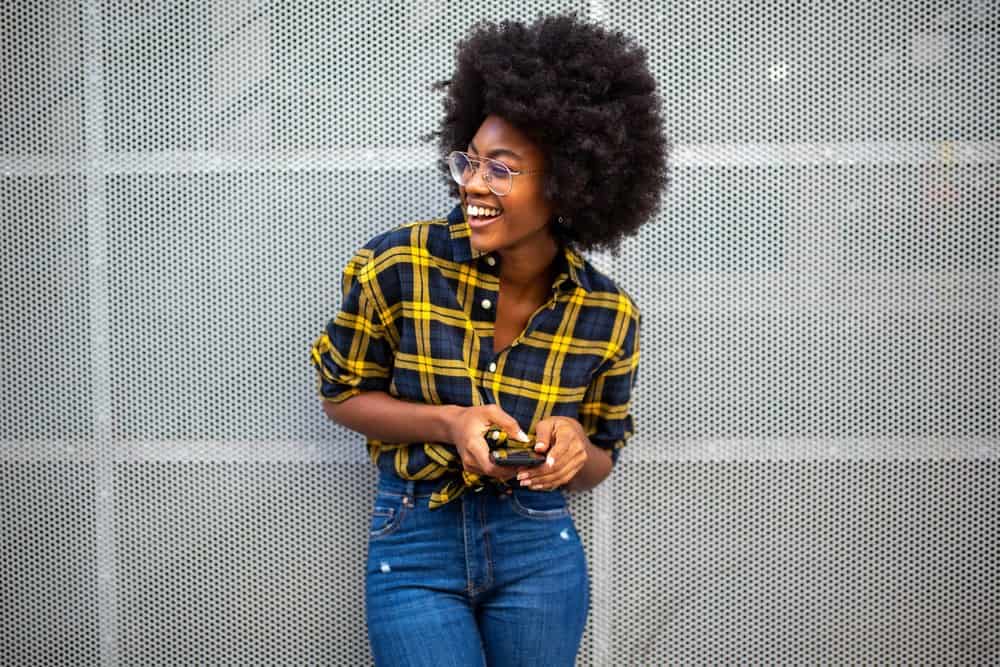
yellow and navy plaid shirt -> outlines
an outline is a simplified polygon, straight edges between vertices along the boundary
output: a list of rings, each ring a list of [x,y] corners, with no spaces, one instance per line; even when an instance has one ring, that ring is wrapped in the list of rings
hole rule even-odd
[[[430,404],[472,406],[497,403],[531,436],[538,421],[555,414],[577,419],[595,446],[609,450],[613,463],[635,428],[629,405],[639,362],[639,311],[629,296],[568,246],[557,254],[558,269],[550,300],[534,313],[523,332],[505,349],[494,355],[493,342],[501,257],[471,248],[470,230],[461,206],[456,206],[447,217],[404,224],[374,237],[354,255],[343,271],[342,308],[311,345],[311,361],[317,372],[317,391],[323,400],[338,403],[364,391],[382,390],[399,399]],[[450,443],[422,442],[398,443],[367,439],[368,452],[376,467],[408,480],[442,480],[428,503],[433,510],[460,496],[467,488],[506,487],[505,481],[464,471],[456,447]]]

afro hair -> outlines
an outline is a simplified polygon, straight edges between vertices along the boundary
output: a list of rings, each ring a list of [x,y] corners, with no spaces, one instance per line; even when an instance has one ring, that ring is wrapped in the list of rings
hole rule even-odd
[[[546,159],[543,192],[557,214],[569,219],[569,225],[550,223],[557,240],[582,250],[607,249],[617,258],[622,238],[636,234],[640,226],[656,214],[669,181],[668,160],[670,146],[664,132],[655,80],[647,68],[645,49],[623,34],[580,20],[574,11],[567,14],[539,15],[531,25],[508,20],[495,24],[483,21],[473,24],[470,35],[456,44],[457,67],[452,79],[434,82],[432,91],[447,90],[440,130],[423,136],[425,142],[437,137],[441,155],[465,149],[487,116],[495,113],[522,131],[540,148]],[[443,159],[442,174],[456,200],[461,194]]]

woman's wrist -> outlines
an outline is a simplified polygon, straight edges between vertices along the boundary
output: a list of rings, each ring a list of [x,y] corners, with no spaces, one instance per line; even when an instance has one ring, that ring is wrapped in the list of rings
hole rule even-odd
[[[455,445],[457,438],[455,434],[456,426],[464,408],[458,405],[444,405],[438,407],[439,427],[434,441]]]
[[[566,484],[566,488],[571,491],[584,491],[592,489],[601,483],[610,473],[613,466],[610,452],[595,445],[587,438],[585,451],[586,455],[585,463],[572,479]]]

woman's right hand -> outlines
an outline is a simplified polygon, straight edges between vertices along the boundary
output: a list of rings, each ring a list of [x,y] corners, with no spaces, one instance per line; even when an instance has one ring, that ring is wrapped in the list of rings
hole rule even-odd
[[[508,466],[498,466],[491,461],[489,455],[489,448],[483,436],[492,424],[498,426],[514,439],[527,440],[528,436],[524,434],[515,419],[494,404],[480,406],[464,407],[456,413],[449,425],[450,439],[458,450],[464,469],[470,472],[505,480],[512,478],[517,474],[517,468]]]

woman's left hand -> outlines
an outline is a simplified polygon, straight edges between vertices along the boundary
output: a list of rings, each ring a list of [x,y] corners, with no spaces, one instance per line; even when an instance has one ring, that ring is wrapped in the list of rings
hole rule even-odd
[[[523,486],[529,486],[533,490],[552,490],[568,483],[580,471],[587,459],[587,437],[580,422],[570,417],[554,416],[541,420],[536,424],[535,433],[536,442],[535,453],[548,453],[547,461],[535,467],[519,467],[518,478]]]

